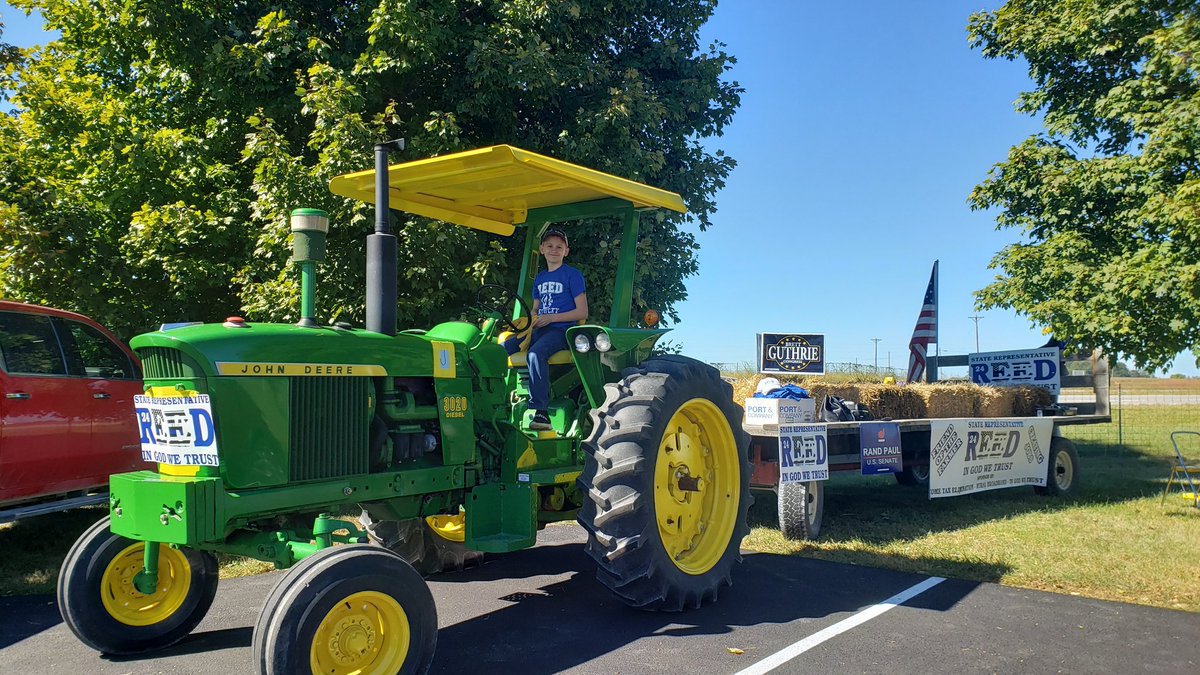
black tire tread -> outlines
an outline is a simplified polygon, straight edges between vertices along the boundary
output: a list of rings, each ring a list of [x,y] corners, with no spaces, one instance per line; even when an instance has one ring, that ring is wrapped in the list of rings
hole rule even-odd
[[[781,532],[785,538],[795,540],[816,540],[820,535],[824,496],[824,486],[822,481],[812,481],[808,483],[798,483],[780,484],[778,488],[778,518]],[[817,510],[815,522],[810,523],[809,510]],[[814,492],[810,501],[810,489]]]
[[[749,531],[745,513],[752,499],[749,490],[750,467],[747,454],[748,440],[740,427],[741,411],[733,402],[732,389],[715,368],[684,356],[670,355],[648,359],[638,367],[625,370],[621,381],[605,385],[605,401],[592,412],[592,432],[582,445],[588,457],[577,485],[586,496],[577,519],[588,532],[587,552],[597,565],[597,578],[625,603],[643,609],[674,611],[693,608],[716,599],[720,587],[732,584],[731,569],[740,559],[738,545]],[[659,546],[652,493],[640,487],[655,462],[646,455],[657,452],[659,439],[654,437],[659,426],[665,424],[675,410],[662,410],[671,399],[686,395],[682,388],[704,392],[730,423],[740,461],[741,497],[730,550],[706,575],[683,575]]]
[[[315,553],[294,566],[276,584],[268,596],[254,628],[252,650],[258,672],[263,675],[292,675],[292,671],[285,672],[276,668],[277,651],[288,646],[279,644],[299,637],[299,630],[284,631],[286,635],[279,635],[278,616],[290,609],[290,605],[306,593],[322,593],[331,580],[319,578],[339,566],[348,567],[336,577],[348,579],[353,577],[346,572],[352,572],[351,566],[374,561],[395,567],[385,578],[401,578],[412,575],[407,581],[420,584],[431,614],[414,617],[410,614],[409,620],[415,623],[425,620],[425,630],[417,636],[426,639],[419,661],[406,663],[402,673],[423,673],[428,669],[436,646],[437,630],[436,608],[428,588],[414,568],[398,554],[386,548],[372,544],[338,545]]]

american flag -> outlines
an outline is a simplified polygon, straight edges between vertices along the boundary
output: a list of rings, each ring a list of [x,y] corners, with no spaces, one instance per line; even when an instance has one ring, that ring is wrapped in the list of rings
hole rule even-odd
[[[909,345],[910,351],[910,356],[907,381],[911,383],[923,380],[925,375],[927,350],[929,345],[937,342],[937,280],[938,262],[935,261],[928,287],[924,296],[923,304]]]

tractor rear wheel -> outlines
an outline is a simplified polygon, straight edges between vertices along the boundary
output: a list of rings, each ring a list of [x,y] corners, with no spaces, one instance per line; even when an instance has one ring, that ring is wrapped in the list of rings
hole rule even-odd
[[[213,602],[219,580],[217,560],[211,553],[160,544],[157,588],[153,594],[143,594],[134,585],[134,577],[144,569],[145,543],[124,538],[109,531],[110,517],[104,517],[79,537],[68,553],[61,569],[57,589],[57,601],[64,622],[81,641],[95,650],[108,654],[130,654],[167,647],[186,637],[204,617]]]
[[[358,673],[365,675],[425,673],[433,659],[437,636],[436,607],[428,587],[416,570],[395,552],[373,545],[343,545],[325,549],[307,558],[290,570],[271,591],[255,626],[252,649],[259,672],[268,675],[291,675],[295,673]]]
[[[740,561],[739,545],[747,533],[746,514],[750,504],[748,442],[741,428],[741,411],[733,402],[731,388],[713,367],[679,355],[653,358],[625,372],[622,381],[605,386],[606,401],[592,413],[593,431],[584,444],[586,465],[577,483],[585,496],[578,520],[589,533],[587,550],[598,566],[596,577],[628,605],[645,609],[673,611],[696,607],[716,599],[720,586],[731,585],[731,568]]]

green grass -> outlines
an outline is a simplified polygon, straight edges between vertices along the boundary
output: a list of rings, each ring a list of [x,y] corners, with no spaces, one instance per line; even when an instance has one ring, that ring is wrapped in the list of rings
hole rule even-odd
[[[762,493],[751,511],[752,532],[743,545],[752,549],[926,574],[1001,583],[1006,585],[1200,612],[1200,512],[1175,495],[1159,505],[1172,454],[1168,432],[1183,428],[1200,429],[1200,407],[1129,407],[1124,411],[1126,446],[1097,441],[1116,434],[1108,425],[1066,427],[1068,436],[1078,439],[1082,483],[1079,492],[1063,500],[1038,496],[1026,487],[930,501],[921,490],[901,487],[889,478],[865,478],[837,473],[827,485],[824,528],[819,542],[785,541],[776,528],[773,495]],[[77,536],[104,514],[102,509],[86,509],[0,526],[0,595],[52,593],[62,559]],[[222,577],[242,576],[272,569],[270,565],[235,557],[222,558]]]
[[[71,546],[84,531],[108,513],[104,507],[89,507],[0,525],[0,551],[6,552],[0,558],[0,596],[43,594],[54,593],[60,567]],[[219,555],[221,579],[256,574],[274,569],[273,565],[237,556]]]

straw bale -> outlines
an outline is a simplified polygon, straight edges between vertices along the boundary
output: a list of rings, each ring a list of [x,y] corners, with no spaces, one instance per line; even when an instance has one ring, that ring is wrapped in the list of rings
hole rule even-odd
[[[1035,416],[1038,407],[1050,405],[1054,400],[1052,395],[1044,389],[1037,387],[1021,386],[1012,388],[1014,399],[1013,414],[1018,417]]]
[[[915,384],[908,386],[923,400],[928,418],[964,418],[976,416],[979,406],[979,387],[973,384],[949,383],[938,383],[936,384]]]
[[[1008,417],[1013,415],[1015,392],[1012,388],[984,386],[979,388],[979,409],[978,416],[986,418],[1003,417]]]
[[[858,402],[866,405],[876,419],[890,418],[895,419],[912,419],[923,418],[926,414],[925,404],[921,397],[912,387],[887,384],[859,384]]]
[[[830,383],[820,380],[808,379],[802,385],[809,391],[810,395],[815,401],[818,419],[820,416],[827,396],[836,396],[849,401],[860,403],[859,398],[860,394],[857,385],[842,383]]]

